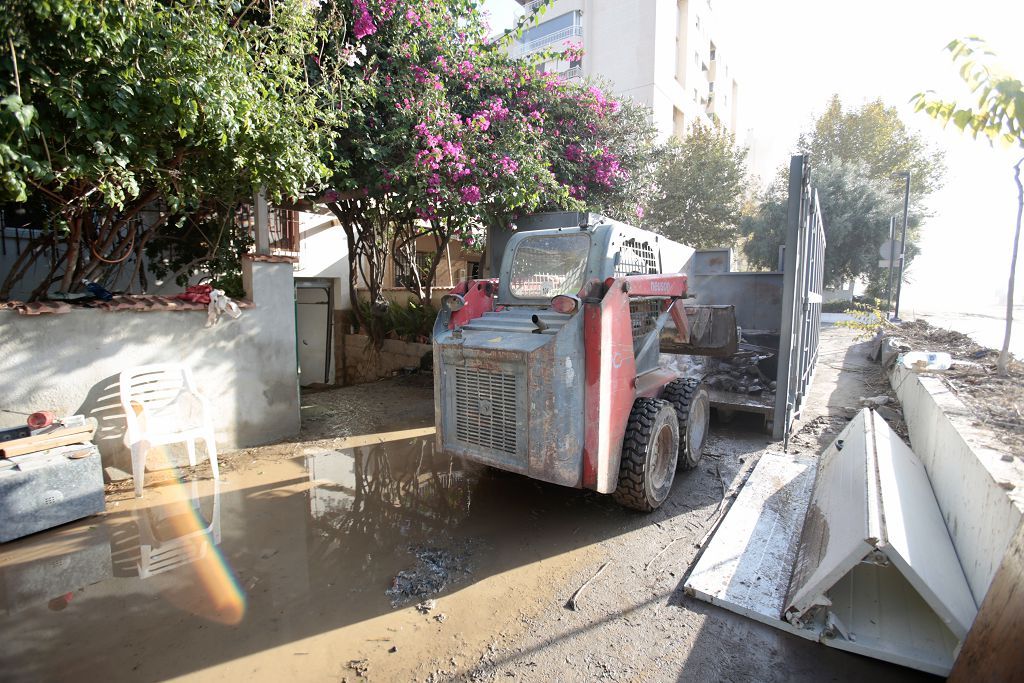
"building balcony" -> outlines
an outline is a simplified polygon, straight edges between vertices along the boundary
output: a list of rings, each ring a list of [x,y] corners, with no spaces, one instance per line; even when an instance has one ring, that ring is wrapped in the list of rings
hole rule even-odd
[[[583,27],[576,25],[559,30],[528,42],[520,43],[516,44],[512,51],[513,58],[521,58],[530,54],[541,51],[555,45],[559,46],[567,40],[575,38],[582,38],[583,34]]]
[[[581,66],[577,66],[575,67],[571,67],[558,73],[558,76],[564,80],[569,80],[582,77],[583,73],[583,70]]]
[[[533,12],[547,0],[518,0],[528,14]]]

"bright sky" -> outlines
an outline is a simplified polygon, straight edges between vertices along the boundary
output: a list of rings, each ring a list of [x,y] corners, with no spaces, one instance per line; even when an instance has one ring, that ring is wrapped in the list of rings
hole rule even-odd
[[[1024,3],[1017,0],[974,0],[968,3],[945,0],[864,0],[856,3],[807,0],[712,0],[719,50],[731,64],[739,82],[739,121],[753,142],[753,171],[767,179],[787,160],[797,137],[825,107],[832,92],[838,93],[845,105],[854,106],[877,97],[898,108],[906,122],[947,155],[946,187],[931,199],[933,215],[924,226],[922,253],[912,266],[904,291],[904,310],[917,309],[972,311],[998,304],[998,293],[1005,290],[1016,210],[1016,193],[1011,166],[1023,153],[993,149],[985,142],[941,127],[923,114],[914,114],[907,101],[918,91],[932,89],[944,96],[963,96],[962,84],[944,47],[953,38],[977,34],[986,40],[1013,74],[1024,78]],[[519,6],[512,0],[486,0],[494,29],[508,25]],[[1024,300],[1024,265],[1018,265],[1018,300]]]

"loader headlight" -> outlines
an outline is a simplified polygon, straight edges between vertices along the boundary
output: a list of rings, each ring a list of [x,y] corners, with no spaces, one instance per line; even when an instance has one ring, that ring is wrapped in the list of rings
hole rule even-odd
[[[551,299],[551,308],[558,313],[569,314],[575,313],[579,309],[581,301],[578,297],[570,295],[557,295]]]
[[[451,312],[457,312],[465,306],[465,299],[461,296],[457,294],[448,294],[442,297],[441,302],[442,307],[445,308]]]

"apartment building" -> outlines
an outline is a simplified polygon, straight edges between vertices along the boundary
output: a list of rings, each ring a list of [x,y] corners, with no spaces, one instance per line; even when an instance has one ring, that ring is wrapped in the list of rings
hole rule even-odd
[[[544,70],[561,74],[565,78],[598,76],[608,80],[616,94],[629,96],[652,109],[652,118],[663,140],[672,135],[682,137],[694,121],[710,124],[715,119],[728,130],[738,135],[738,85],[717,41],[711,0],[554,0],[538,24],[524,31],[522,37],[513,48],[513,55],[521,57],[545,51],[557,52],[561,56],[544,62]],[[542,0],[518,0],[527,12],[536,11]],[[572,48],[583,47],[582,59]]]

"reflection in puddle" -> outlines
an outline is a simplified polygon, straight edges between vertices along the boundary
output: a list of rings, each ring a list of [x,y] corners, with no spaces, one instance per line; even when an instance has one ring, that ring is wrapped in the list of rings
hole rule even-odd
[[[62,611],[70,606],[78,590],[114,577],[151,580],[161,574],[173,573],[175,581],[154,586],[167,601],[177,608],[219,623],[238,624],[245,614],[245,597],[218,547],[221,541],[220,485],[215,481],[204,512],[197,481],[186,484],[176,481],[157,490],[149,488],[150,498],[160,495],[161,503],[134,509],[131,521],[113,522],[109,513],[98,526],[89,525],[96,519],[30,537],[16,545],[17,552],[12,560],[0,562],[1,598],[10,613],[45,604],[50,611]]]
[[[451,543],[450,534],[469,516],[473,492],[480,469],[461,460],[434,455],[432,438],[422,438],[394,441],[335,451],[327,451],[307,456],[306,465],[312,485],[309,496],[311,515],[317,522],[317,542],[324,557],[338,552],[338,562],[344,562],[354,548],[360,548],[359,557],[363,558],[362,573],[373,575],[373,583],[380,583],[379,569],[390,564],[377,562],[382,556],[405,561],[406,566],[390,576],[386,592],[394,608],[441,592],[471,575],[474,544],[469,542]]]
[[[220,520],[220,489],[218,481],[214,483],[212,510],[209,523],[201,510],[197,482],[193,482],[189,500],[137,510],[135,515],[140,535],[140,557],[137,567],[139,576],[144,579],[207,558],[221,541]]]
[[[621,533],[622,510],[604,499],[434,454],[432,438],[406,439],[312,454],[301,461],[279,460],[228,472],[224,480],[147,487],[145,499],[110,503],[104,515],[0,546],[0,608],[9,611],[0,623],[0,678],[7,680],[164,680],[180,676],[304,680],[322,676],[336,680],[338,661],[365,657],[378,647],[392,669],[379,680],[398,680],[441,648],[437,628],[454,629],[473,642],[503,605],[547,588],[551,571],[567,562],[568,555],[609,533]],[[442,600],[444,614],[431,614],[431,599]],[[516,580],[487,581],[512,571]],[[420,612],[395,609],[422,602]],[[401,654],[387,653],[394,644]]]
[[[135,516],[139,531],[139,559],[137,564],[138,576],[145,580],[167,572],[182,569],[178,584],[164,593],[169,602],[184,610],[220,623],[237,625],[245,614],[245,597],[230,567],[218,548],[221,541],[220,518],[220,484],[214,481],[211,513],[203,515],[197,484],[194,480],[187,495],[184,486],[172,486],[172,500],[168,503],[137,510]]]

